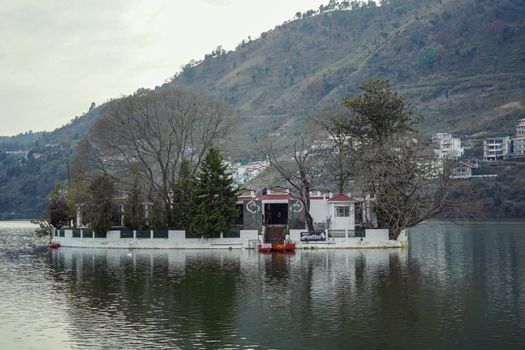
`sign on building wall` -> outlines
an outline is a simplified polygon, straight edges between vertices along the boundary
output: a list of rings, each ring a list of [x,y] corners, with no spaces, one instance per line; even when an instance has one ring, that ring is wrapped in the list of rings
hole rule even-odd
[[[321,231],[305,232],[301,232],[300,240],[305,242],[314,241],[325,241],[328,239],[324,230],[319,230]]]

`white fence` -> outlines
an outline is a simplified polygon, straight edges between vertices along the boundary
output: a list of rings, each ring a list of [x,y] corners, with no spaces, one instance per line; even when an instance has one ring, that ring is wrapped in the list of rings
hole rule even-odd
[[[67,230],[55,230],[53,241],[60,243],[63,247],[109,248],[135,249],[139,248],[160,249],[245,249],[256,248],[258,241],[258,230],[240,230],[238,236],[230,237],[223,235],[217,238],[189,238],[185,231],[177,230],[156,231],[150,230],[110,230],[103,234],[94,234],[90,229]],[[319,248],[397,248],[406,246],[408,242],[407,234],[403,232],[397,240],[389,240],[388,230],[380,229],[367,229],[363,237],[354,237],[354,230],[346,230],[330,237],[325,231],[325,238],[317,241],[301,241],[301,233],[305,230],[290,230],[290,239],[295,242],[298,249]]]
[[[110,230],[103,234],[95,234],[90,230],[76,229],[78,230],[67,229],[63,230],[56,230],[54,234],[53,240],[65,247],[108,248],[117,248],[132,249],[137,248],[170,249],[207,249],[224,248],[228,249],[253,248],[257,246],[258,230],[240,230],[239,237],[225,237],[221,234],[220,238],[192,238],[186,237],[186,232],[177,230],[156,231],[152,230]]]

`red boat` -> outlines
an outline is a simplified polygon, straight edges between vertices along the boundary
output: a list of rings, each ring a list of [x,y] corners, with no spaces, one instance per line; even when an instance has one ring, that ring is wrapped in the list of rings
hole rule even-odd
[[[296,244],[292,242],[281,242],[279,243],[267,243],[259,244],[257,247],[258,252],[262,253],[279,252],[295,252],[296,246]]]
[[[295,251],[295,243],[272,243],[272,251],[281,252],[288,252]]]
[[[268,253],[272,251],[272,244],[268,243],[264,243],[260,245],[259,244],[257,248],[258,252],[264,253]]]
[[[61,247],[60,243],[56,242],[49,242],[48,245],[51,249],[57,249]]]
[[[272,251],[279,252],[285,252],[286,250],[286,244],[284,243],[272,243]]]

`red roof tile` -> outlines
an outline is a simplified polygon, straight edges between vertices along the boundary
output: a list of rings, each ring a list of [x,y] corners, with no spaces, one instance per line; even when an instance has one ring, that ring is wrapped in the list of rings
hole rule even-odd
[[[267,195],[262,195],[257,197],[256,199],[259,200],[288,200],[292,199],[292,198],[290,194],[265,194]]]
[[[255,197],[247,196],[240,196],[239,195],[238,200],[248,200],[255,199]]]
[[[329,199],[328,202],[350,202],[355,200],[351,198],[351,197],[345,194],[336,194],[336,195]]]

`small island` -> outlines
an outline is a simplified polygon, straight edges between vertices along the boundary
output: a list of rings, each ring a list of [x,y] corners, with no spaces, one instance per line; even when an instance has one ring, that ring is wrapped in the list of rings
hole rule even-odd
[[[63,246],[123,248],[254,248],[261,244],[293,242],[300,248],[381,248],[402,247],[408,244],[406,229],[445,212],[458,210],[468,191],[458,189],[452,160],[425,151],[425,144],[416,130],[417,121],[411,106],[405,104],[403,96],[392,90],[387,80],[372,79],[361,85],[362,93],[345,98],[338,105],[326,107],[316,115],[303,131],[288,135],[286,144],[278,144],[270,137],[260,144],[261,156],[269,167],[253,182],[267,181],[258,190],[235,185],[220,149],[229,136],[230,127],[235,121],[235,115],[227,105],[191,90],[172,88],[160,92],[144,90],[110,103],[88,137],[83,140],[71,164],[72,180],[64,189],[59,183],[49,197],[44,224],[52,234],[52,241]]]

